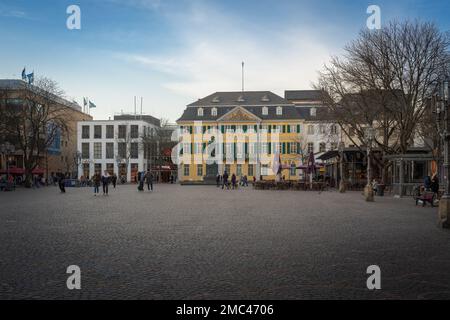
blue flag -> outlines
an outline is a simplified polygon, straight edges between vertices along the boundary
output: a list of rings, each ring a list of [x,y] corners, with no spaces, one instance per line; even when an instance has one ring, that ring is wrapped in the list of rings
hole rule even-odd
[[[83,97],[83,106],[86,107],[87,107],[88,103],[87,102],[87,98],[85,97]]]
[[[30,85],[34,83],[34,73],[34,72],[27,75],[28,79],[28,81]]]
[[[89,108],[96,108],[96,105],[90,101],[89,102]]]
[[[25,66],[22,72],[22,80],[26,81],[27,79],[26,70]]]

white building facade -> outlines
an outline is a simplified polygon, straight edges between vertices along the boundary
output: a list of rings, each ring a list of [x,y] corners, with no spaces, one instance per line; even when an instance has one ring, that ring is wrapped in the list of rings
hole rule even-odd
[[[115,173],[119,179],[129,181],[135,181],[139,171],[144,171],[151,167],[149,161],[150,155],[145,154],[144,141],[145,137],[152,135],[157,127],[155,124],[142,120],[130,120],[102,120],[84,121],[78,122],[77,129],[77,145],[80,161],[78,173],[78,178],[91,178],[97,172],[102,173],[106,170],[111,174]]]

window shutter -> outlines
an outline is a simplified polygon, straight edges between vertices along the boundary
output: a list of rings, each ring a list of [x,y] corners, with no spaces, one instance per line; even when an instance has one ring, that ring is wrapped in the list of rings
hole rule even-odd
[[[300,133],[300,125],[297,125],[297,133]]]
[[[287,125],[287,132],[290,133],[291,133],[291,125]]]
[[[287,143],[287,154],[288,154],[292,153],[290,151],[290,143]]]
[[[184,155],[183,154],[184,151],[182,145],[180,148],[180,155]]]
[[[193,127],[191,126],[189,126],[189,131],[191,135],[193,132]]]
[[[272,127],[270,124],[268,127],[268,133],[271,133],[271,129]]]
[[[257,125],[254,125],[254,129],[255,133],[259,130],[257,130]]]
[[[300,145],[301,144],[297,142],[297,154],[301,154]]]
[[[225,133],[225,129],[223,124],[221,127],[221,131],[223,135]]]
[[[282,133],[286,133],[286,125],[283,125],[282,128]]]
[[[247,131],[247,125],[244,125],[243,128],[243,132],[246,133]]]
[[[286,154],[286,144],[284,141],[282,144],[282,154]]]
[[[268,154],[271,154],[271,143],[268,143]]]

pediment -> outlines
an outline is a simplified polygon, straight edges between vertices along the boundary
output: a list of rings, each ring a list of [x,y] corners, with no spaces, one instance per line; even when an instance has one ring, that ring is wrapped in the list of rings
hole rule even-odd
[[[252,113],[245,109],[241,107],[236,107],[221,117],[218,121],[227,122],[245,122],[260,121],[261,119]]]

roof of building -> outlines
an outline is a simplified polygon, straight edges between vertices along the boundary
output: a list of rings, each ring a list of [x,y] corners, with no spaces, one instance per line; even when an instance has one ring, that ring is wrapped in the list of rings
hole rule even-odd
[[[289,101],[322,101],[324,92],[321,90],[286,90],[285,93],[285,99]]]
[[[130,114],[122,114],[118,115],[114,115],[114,120],[123,120],[127,121],[134,120],[141,120],[154,125],[158,127],[160,127],[161,123],[160,124],[160,119],[158,119],[150,115]]]
[[[208,96],[198,100],[188,105],[188,107],[197,106],[252,106],[275,105],[290,105],[291,103],[285,99],[269,91],[236,91],[234,92],[216,92]]]
[[[0,79],[0,89],[15,90],[30,90],[37,94],[40,92],[44,92],[45,91],[38,87],[37,86],[31,85],[24,81],[19,79]],[[51,94],[53,97],[54,101],[61,104],[81,112],[83,108],[79,104],[73,101],[69,101],[56,95]]]

